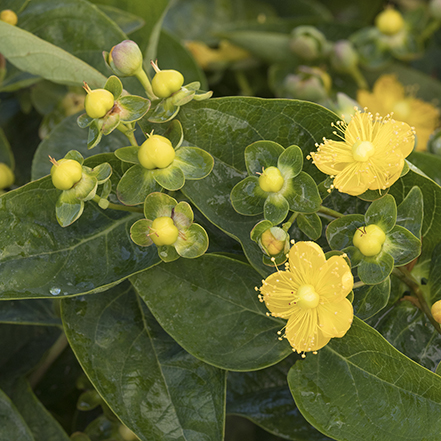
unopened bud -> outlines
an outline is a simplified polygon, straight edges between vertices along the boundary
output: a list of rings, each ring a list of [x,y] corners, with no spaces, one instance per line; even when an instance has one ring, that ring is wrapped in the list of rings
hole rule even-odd
[[[0,20],[5,22],[14,26],[16,25],[18,20],[17,16],[15,12],[9,9],[5,9],[0,12]]]
[[[138,45],[133,41],[129,40],[125,40],[112,48],[110,52],[111,53],[103,52],[103,56],[106,62],[116,75],[123,77],[132,76],[136,74],[142,67],[143,59],[142,53]]]
[[[353,45],[350,41],[346,40],[338,40],[333,46],[332,50],[330,54],[330,61],[332,66],[335,70],[339,72],[346,73],[352,72],[357,65],[359,61],[359,56]]]
[[[441,299],[433,304],[431,309],[431,313],[436,322],[441,323]]]
[[[276,256],[283,252],[286,252],[289,247],[289,235],[282,228],[276,227],[272,227],[264,231],[259,240],[258,243],[260,247],[264,253],[270,256]]]
[[[310,61],[323,56],[326,46],[326,38],[321,32],[314,27],[310,26],[300,26],[293,29],[289,45],[292,52],[301,58]]]
[[[13,172],[9,166],[4,163],[0,163],[0,190],[7,188],[9,188],[13,183],[15,179],[14,173]]]
[[[378,30],[382,33],[386,35],[395,35],[403,29],[404,25],[404,20],[400,12],[390,7],[378,14],[375,20],[375,24]]]
[[[328,93],[331,87],[331,78],[326,72],[318,68],[304,66],[300,66],[297,74],[290,74],[285,78],[283,86],[287,96],[293,98],[307,100],[316,102],[320,102],[328,98]]]

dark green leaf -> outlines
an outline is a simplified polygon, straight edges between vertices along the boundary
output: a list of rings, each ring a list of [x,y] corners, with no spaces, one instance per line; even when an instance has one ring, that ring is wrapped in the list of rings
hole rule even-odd
[[[265,201],[263,210],[265,219],[270,221],[274,225],[278,225],[284,221],[289,211],[289,205],[287,199],[279,193],[269,193],[269,194]]]
[[[11,169],[15,169],[14,168],[15,163],[13,154],[9,143],[5,135],[3,130],[0,128],[0,163],[4,163],[10,167]]]
[[[258,178],[255,176],[249,176],[234,186],[231,192],[231,203],[237,212],[243,215],[256,215],[262,213],[263,209],[268,193],[265,192],[260,188]]]
[[[164,329],[180,344],[193,355],[208,363],[225,369],[242,371],[259,369],[276,363],[287,356],[292,350],[287,342],[278,340],[277,331],[284,325],[283,321],[266,316],[266,307],[259,301],[254,287],[261,284],[261,277],[250,266],[229,258],[213,255],[205,255],[195,260],[180,259],[175,262],[153,268],[136,276],[131,279],[136,289]]]
[[[56,307],[53,300],[46,299],[34,300],[32,302],[25,300],[20,300],[0,301],[0,323],[28,325],[57,326],[61,325],[61,321],[56,313]]]
[[[322,234],[322,222],[320,218],[315,212],[311,214],[299,214],[296,219],[299,229],[311,239],[316,240],[320,238]]]
[[[310,355],[302,362],[297,362],[289,372],[288,381],[296,403],[303,415],[312,425],[330,437],[341,440],[374,441],[420,440],[437,441],[441,430],[441,421],[438,417],[441,407],[441,378],[423,368],[400,353],[372,328],[355,318],[352,327],[342,339],[334,339],[315,356]]]
[[[386,279],[390,275],[392,271],[394,266],[394,262],[393,257],[385,252],[380,252],[377,256],[371,257],[364,257],[359,266],[358,267],[358,275],[361,280],[366,284],[371,285],[380,283]]]
[[[143,27],[145,23],[144,20],[137,16],[121,9],[114,7],[106,5],[97,5],[100,10],[105,14],[114,22],[119,26],[124,33],[128,35],[133,32]]]
[[[387,305],[389,298],[391,286],[390,278],[388,277],[381,283],[374,285],[365,285],[359,288],[354,289],[354,298],[353,305],[356,316],[363,320],[365,320],[371,317],[381,310]]]
[[[203,439],[221,441],[223,436],[225,385],[225,372],[209,366],[194,358],[180,348],[159,326],[128,284],[122,284],[108,292],[86,298],[69,299],[62,304],[62,315],[68,338],[82,366],[97,390],[120,420],[143,441],[157,440],[196,441]]]
[[[317,211],[321,203],[321,199],[319,194],[317,185],[311,176],[304,172],[300,172],[299,174],[290,180],[287,184],[287,189],[281,192],[288,201],[290,210],[303,213],[311,213]]]
[[[409,192],[401,203],[397,208],[397,224],[407,229],[415,236],[419,239],[421,239],[421,231],[423,223],[423,195],[420,189],[415,186]]]
[[[383,251],[384,251],[392,256],[394,260],[394,266],[401,266],[407,264],[419,256],[421,252],[421,243],[411,232],[404,228],[397,225],[386,235],[386,239],[383,245]]]
[[[265,168],[272,167],[277,167],[278,159],[280,155],[284,152],[284,148],[278,143],[271,141],[261,140],[263,141],[258,141],[246,147],[244,154],[245,154],[245,160],[247,171],[250,176],[256,176],[256,174],[261,174]]]
[[[441,244],[438,244],[434,249],[432,258],[430,262],[430,270],[428,280],[428,286],[430,290],[430,299],[432,304],[441,299]]]
[[[329,224],[326,230],[326,236],[331,249],[336,250],[341,250],[353,244],[353,238],[357,229],[365,225],[364,215],[353,214],[355,215],[348,215],[333,221]]]
[[[176,156],[174,162],[183,172],[185,176],[185,179],[195,180],[204,178],[210,173],[213,168],[214,162],[213,158],[210,154],[199,148],[195,147],[180,147],[176,152]]]
[[[303,157],[302,150],[297,146],[293,145],[284,150],[280,156],[278,160],[277,166],[285,179],[291,178],[297,176],[301,172],[303,165]]]

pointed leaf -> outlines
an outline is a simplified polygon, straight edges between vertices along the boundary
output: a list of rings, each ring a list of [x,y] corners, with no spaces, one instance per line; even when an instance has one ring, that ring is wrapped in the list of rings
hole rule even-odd
[[[304,215],[300,214],[296,219],[298,226],[303,233],[307,235],[310,239],[315,240],[320,238],[322,234],[322,222],[320,218],[315,212],[311,214],[306,214]]]
[[[415,186],[409,192],[403,201],[397,208],[397,220],[396,224],[401,226],[407,229],[419,239],[421,238],[421,231],[423,223],[423,195],[419,187]]]
[[[187,441],[189,432],[194,439],[206,439],[221,441],[223,437],[225,386],[225,372],[202,363],[184,351],[162,330],[128,284],[124,283],[101,295],[62,302],[62,317],[70,344],[93,385],[119,419],[143,441],[158,440]],[[192,392],[183,394],[183,387]],[[200,412],[204,408],[202,418]]]
[[[393,347],[376,331],[355,317],[354,322],[345,336],[340,339],[334,339],[314,356],[307,356],[304,361],[296,363],[288,374],[288,382],[295,401],[303,416],[320,431],[334,439],[365,441],[421,440],[434,441],[438,440],[441,427],[441,421],[437,416],[441,410],[441,378],[410,360]]]
[[[258,299],[254,286],[261,284],[261,276],[249,266],[236,260],[214,255],[204,255],[197,259],[180,259],[174,262],[159,266],[134,277],[132,283],[166,332],[193,355],[208,363],[225,369],[242,371],[259,369],[276,363],[292,352],[288,342],[278,340],[277,332],[286,322],[266,316],[266,308]]]
[[[375,285],[367,285],[354,289],[354,297],[353,306],[355,315],[361,319],[365,320],[371,317],[384,308],[388,303],[391,287],[390,276],[380,283]]]

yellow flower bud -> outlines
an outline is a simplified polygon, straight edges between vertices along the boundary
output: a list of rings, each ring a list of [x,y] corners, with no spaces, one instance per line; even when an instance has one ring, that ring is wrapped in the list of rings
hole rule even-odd
[[[371,257],[377,255],[381,250],[386,238],[384,231],[376,225],[372,224],[364,227],[358,228],[354,235],[353,240],[354,246],[358,248],[363,255],[367,257]]]
[[[170,141],[166,138],[160,135],[151,135],[141,146],[138,152],[138,159],[142,166],[147,169],[162,168],[168,167],[173,161],[175,157],[175,151]]]
[[[17,16],[15,12],[9,9],[5,9],[0,12],[0,20],[5,22],[14,26],[16,25],[18,20]]]
[[[431,309],[431,313],[436,322],[441,323],[441,299],[433,304]]]
[[[4,163],[0,163],[0,190],[10,187],[13,183],[15,178],[14,174],[10,167]]]
[[[392,8],[387,8],[376,17],[375,22],[377,29],[382,33],[386,35],[395,35],[403,29],[404,25],[404,20],[400,12]]]
[[[179,232],[173,221],[170,217],[164,216],[155,219],[152,224],[151,229],[150,237],[154,243],[158,246],[167,245],[172,245],[178,239]]]
[[[284,183],[284,179],[279,169],[276,167],[271,166],[263,170],[263,172],[259,178],[259,185],[262,190],[266,192],[276,192],[280,191]]]

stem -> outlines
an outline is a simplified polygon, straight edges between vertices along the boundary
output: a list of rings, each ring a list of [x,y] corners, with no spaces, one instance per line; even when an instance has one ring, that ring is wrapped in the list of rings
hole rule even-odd
[[[130,212],[143,213],[143,208],[139,207],[135,207],[122,205],[111,203],[109,202],[108,208],[121,211],[126,211]],[[92,200],[97,203],[102,199],[97,195],[96,194]]]
[[[121,123],[117,126],[117,129],[123,133],[129,140],[132,146],[138,146],[134,133],[134,129],[132,128],[128,128],[125,124]]]
[[[235,74],[236,80],[239,86],[240,90],[240,94],[243,96],[254,96],[253,90],[252,89],[246,76],[242,71],[236,69]]]
[[[293,214],[292,214],[287,222],[283,223],[282,228],[286,233],[292,225],[299,214],[298,212],[293,212]]]
[[[425,27],[420,36],[421,41],[423,42],[429,38],[438,30],[441,25],[441,21],[436,19],[430,23],[426,26]]]
[[[350,74],[355,81],[357,85],[358,88],[363,89],[368,89],[368,83],[359,69],[357,65],[351,70]]]
[[[361,287],[365,285],[365,283],[361,281],[359,281],[355,283],[354,282],[353,289],[356,289]]]
[[[147,75],[143,69],[141,69],[143,68],[139,69],[135,75],[138,80],[139,80],[145,91],[149,99],[152,100],[158,99],[154,93],[150,82]]]
[[[321,205],[318,211],[318,212],[323,214],[326,215],[330,216],[334,218],[340,218],[344,217],[344,215],[336,211],[326,207],[322,206]]]
[[[30,374],[28,379],[32,390],[39,382],[53,363],[61,354],[68,345],[67,337],[63,331],[62,333],[54,344],[50,349],[46,357],[41,365],[34,371]]]
[[[441,328],[439,323],[435,321],[432,315],[429,307],[425,299],[424,294],[420,287],[419,283],[417,281],[405,267],[395,267],[392,273],[396,276],[411,289],[418,299],[419,304],[421,309],[426,315],[438,333],[441,334]]]

